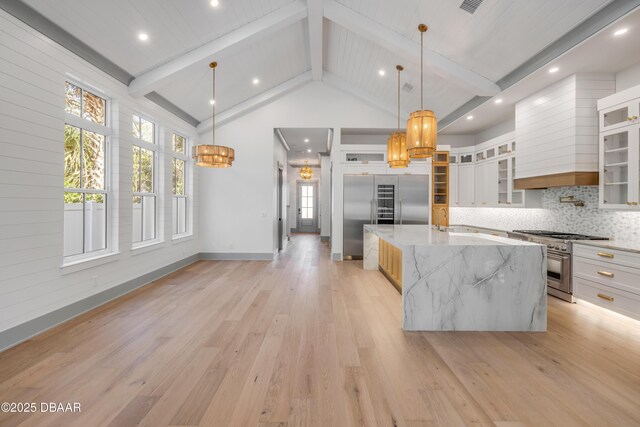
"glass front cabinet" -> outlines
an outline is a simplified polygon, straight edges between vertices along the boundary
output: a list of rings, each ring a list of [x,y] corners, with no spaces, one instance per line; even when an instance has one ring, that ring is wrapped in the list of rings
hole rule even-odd
[[[614,209],[640,209],[640,123],[638,123],[601,133],[600,138],[600,163],[600,207]]]

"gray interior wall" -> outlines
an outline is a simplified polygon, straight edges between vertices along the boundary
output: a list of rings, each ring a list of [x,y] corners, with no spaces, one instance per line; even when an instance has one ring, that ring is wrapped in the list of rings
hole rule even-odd
[[[506,121],[499,123],[480,132],[475,135],[475,144],[479,144],[507,133],[515,131],[515,117],[514,117]]]
[[[640,85],[640,62],[628,68],[623,70],[622,70],[616,74],[616,92],[624,90],[634,86]]]

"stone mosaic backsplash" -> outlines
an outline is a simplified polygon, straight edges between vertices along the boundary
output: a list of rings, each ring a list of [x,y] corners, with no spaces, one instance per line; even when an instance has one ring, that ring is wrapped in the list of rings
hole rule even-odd
[[[450,224],[463,224],[504,230],[525,229],[539,229],[602,236],[617,240],[634,241],[640,242],[640,211],[633,212],[604,210],[598,209],[598,196],[599,188],[595,186],[582,186],[578,187],[566,187],[544,189],[542,199],[543,209],[497,208],[450,208]],[[577,199],[584,201],[585,207],[577,207],[570,204],[560,204],[559,197],[573,195]]]

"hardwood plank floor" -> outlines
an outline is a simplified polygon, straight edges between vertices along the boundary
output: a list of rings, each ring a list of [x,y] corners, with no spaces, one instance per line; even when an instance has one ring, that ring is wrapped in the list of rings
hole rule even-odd
[[[321,244],[317,235],[295,235],[288,249],[273,262],[253,261],[242,262],[201,261],[0,354],[0,402],[80,402],[81,413],[0,413],[0,426],[341,426],[364,425],[403,426],[640,426],[640,323],[587,305],[571,305],[550,297],[548,333],[406,333],[401,330],[401,297],[379,272],[362,270],[360,262],[331,262],[326,244]]]

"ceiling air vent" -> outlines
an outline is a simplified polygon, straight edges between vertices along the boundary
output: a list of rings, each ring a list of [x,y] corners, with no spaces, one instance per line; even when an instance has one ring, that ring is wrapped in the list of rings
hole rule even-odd
[[[480,5],[482,4],[483,0],[464,0],[460,6],[461,9],[471,14],[474,14]]]
[[[403,86],[402,85],[402,90],[408,93],[412,91],[414,88],[414,86],[410,84],[405,82]]]

